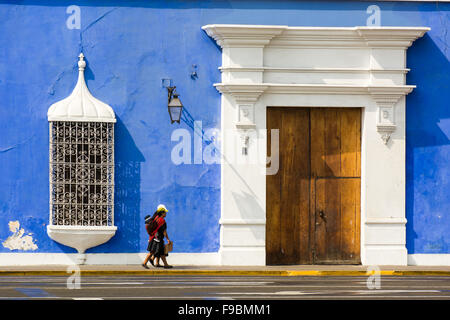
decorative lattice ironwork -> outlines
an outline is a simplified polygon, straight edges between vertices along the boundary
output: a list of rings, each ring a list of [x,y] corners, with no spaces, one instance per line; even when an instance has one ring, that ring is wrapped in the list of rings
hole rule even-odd
[[[114,158],[113,154],[114,144],[114,131],[113,123],[85,122],[74,122],[52,121],[50,125],[50,200],[51,224],[56,225],[103,226],[113,226]]]

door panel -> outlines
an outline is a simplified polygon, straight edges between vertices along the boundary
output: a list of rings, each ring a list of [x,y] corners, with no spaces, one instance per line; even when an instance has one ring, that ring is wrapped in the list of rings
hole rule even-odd
[[[313,108],[311,111],[311,175],[317,177],[360,177],[360,154],[361,144],[360,139],[361,113],[360,109],[352,108]]]
[[[360,263],[360,257],[360,134],[361,110],[353,108],[313,108],[311,112],[311,179],[315,179],[314,186],[315,191],[312,199],[315,203],[315,208],[312,212],[315,221],[314,244],[314,263]]]
[[[345,110],[340,112],[341,132],[340,146],[341,164],[341,177],[360,177],[361,173],[360,157],[361,157],[361,109],[353,109]]]
[[[360,191],[361,189],[360,178],[349,178],[347,179],[340,179],[341,193],[340,207],[341,231],[341,248],[340,246],[341,254],[340,259],[342,262],[355,263],[360,263]]]
[[[315,185],[316,214],[315,239],[315,252],[314,263],[335,264],[346,263],[348,264],[359,263],[359,217],[360,209],[359,205],[360,187],[360,178],[317,178]]]
[[[360,235],[360,132],[361,110],[354,108],[270,108],[267,108],[268,150],[271,150],[270,129],[279,129],[279,172],[275,175],[267,175],[266,180],[266,258],[267,264],[355,263],[359,263]]]
[[[317,179],[315,185],[316,204],[315,227],[315,254],[314,259],[315,263],[325,263],[329,261],[333,261],[338,259],[339,252],[340,226],[339,212],[340,200],[340,189],[339,180],[333,179]]]
[[[267,210],[268,214],[266,220],[266,248],[268,264],[289,264],[310,263],[310,241],[309,186],[310,182],[309,135],[309,110],[304,108],[268,108],[267,128],[280,129],[279,162],[279,172],[275,175],[267,176],[267,203]],[[270,137],[268,147],[270,151]]]
[[[282,123],[280,135],[282,137],[280,146],[280,150],[284,150],[280,161],[283,168],[281,197],[282,201],[281,210],[282,231],[280,239],[282,256],[280,262],[284,264],[298,264],[305,260],[304,254],[309,252],[309,180],[310,176],[309,159],[309,109],[288,108],[282,112]]]

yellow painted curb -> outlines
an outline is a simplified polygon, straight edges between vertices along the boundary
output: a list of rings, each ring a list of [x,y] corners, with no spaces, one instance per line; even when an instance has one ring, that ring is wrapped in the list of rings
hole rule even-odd
[[[361,270],[349,271],[341,270],[343,271],[324,271],[312,270],[308,271],[288,271],[288,276],[368,276],[372,275],[389,276],[450,276],[450,271],[436,270],[437,271],[429,270],[430,271],[424,270],[401,271],[397,270],[381,270],[377,272],[373,271],[365,271]]]
[[[370,272],[362,270],[354,270],[350,271],[340,270],[327,271],[327,270],[322,271],[316,270],[305,270],[303,271],[288,271],[288,276],[360,276],[381,275],[385,276],[396,275],[396,271],[384,270],[377,272]],[[450,275],[450,271],[448,274]]]

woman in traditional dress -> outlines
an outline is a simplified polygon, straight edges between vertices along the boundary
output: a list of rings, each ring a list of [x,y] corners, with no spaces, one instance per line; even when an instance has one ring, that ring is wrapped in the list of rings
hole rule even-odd
[[[172,268],[172,266],[167,263],[166,257],[167,255],[164,250],[164,237],[171,243],[167,233],[167,225],[165,219],[168,211],[164,205],[159,205],[154,215],[147,221],[149,222],[146,226],[147,231],[149,234],[149,241],[147,249],[149,253],[144,261],[142,265],[144,268],[148,268],[147,264],[149,260],[151,264],[156,267]],[[163,262],[165,266],[161,266],[159,263],[160,257]]]

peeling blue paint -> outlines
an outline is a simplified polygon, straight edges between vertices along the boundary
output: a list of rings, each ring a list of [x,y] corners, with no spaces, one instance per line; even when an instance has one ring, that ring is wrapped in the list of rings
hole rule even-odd
[[[66,97],[73,90],[77,77],[77,57],[81,49],[86,56],[87,66],[85,77],[92,94],[113,107],[118,119],[116,127],[115,223],[118,227],[117,234],[107,243],[87,252],[144,252],[146,247],[147,236],[143,227],[143,217],[152,212],[159,203],[164,203],[170,210],[168,217],[169,233],[175,244],[175,252],[216,252],[219,248],[220,190],[220,165],[173,165],[170,160],[172,129],[180,127],[192,131],[185,123],[170,125],[167,112],[167,92],[161,86],[161,78],[172,78],[183,103],[196,120],[201,120],[204,128],[220,127],[220,95],[212,85],[220,80],[221,50],[201,29],[202,25],[215,23],[272,24],[296,26],[348,26],[365,25],[367,17],[366,8],[375,3],[381,8],[381,24],[387,26],[429,26],[432,30],[408,50],[407,67],[411,69],[406,82],[418,86],[407,98],[407,185],[406,189],[407,245],[408,253],[450,253],[450,181],[449,158],[450,111],[448,107],[450,75],[448,40],[449,3],[302,1],[174,1],[108,1],[104,0],[64,1],[48,0],[8,1],[0,0],[0,48],[6,48],[0,56],[0,180],[0,242],[9,237],[8,222],[16,220],[38,240],[39,247],[35,252],[75,252],[49,239],[45,230],[48,220],[48,126],[46,112],[51,104]],[[81,7],[81,30],[66,28],[66,8],[74,4]],[[191,78],[192,65],[197,65],[197,78]]]

